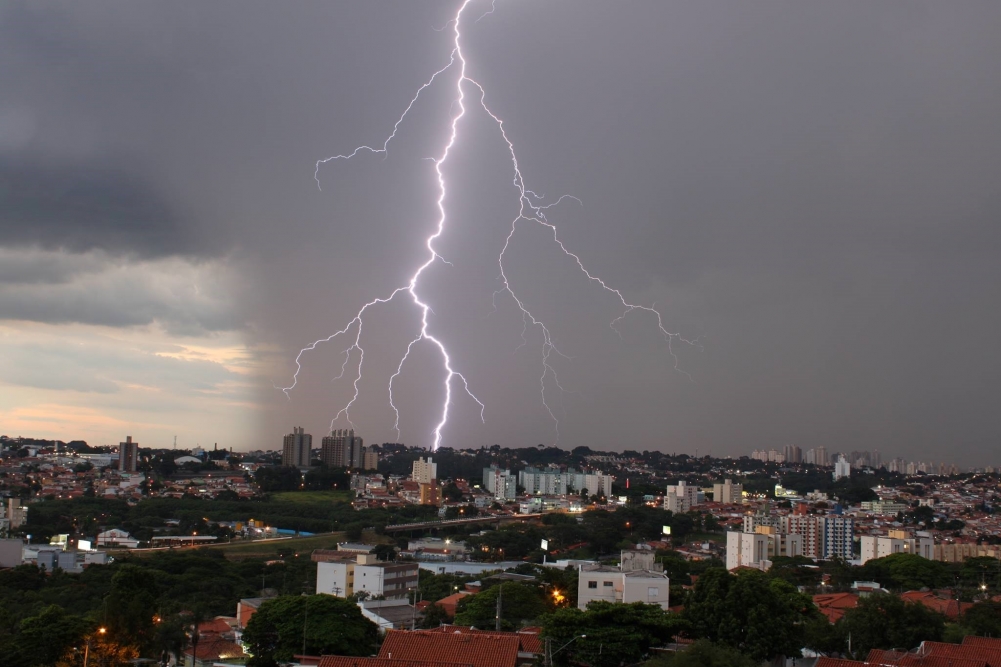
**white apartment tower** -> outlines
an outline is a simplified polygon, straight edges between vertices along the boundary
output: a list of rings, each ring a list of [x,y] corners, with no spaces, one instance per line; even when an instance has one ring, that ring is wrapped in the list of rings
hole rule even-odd
[[[413,462],[412,476],[412,480],[421,484],[431,484],[433,480],[437,480],[437,464],[433,462],[432,458],[428,457],[425,461],[422,457]]]
[[[699,504],[698,497],[699,487],[695,486],[690,486],[683,480],[676,485],[668,485],[664,503],[664,509],[676,513],[682,513],[687,512]]]

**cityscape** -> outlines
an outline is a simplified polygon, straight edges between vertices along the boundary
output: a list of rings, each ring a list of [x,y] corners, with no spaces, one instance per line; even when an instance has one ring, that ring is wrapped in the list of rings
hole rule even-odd
[[[0,621],[0,667],[1001,667],[1001,353],[1001,207],[997,179],[1001,140],[1001,3],[936,3],[919,0],[809,3],[454,0],[284,3],[238,0],[193,3],[52,0],[0,4]]]

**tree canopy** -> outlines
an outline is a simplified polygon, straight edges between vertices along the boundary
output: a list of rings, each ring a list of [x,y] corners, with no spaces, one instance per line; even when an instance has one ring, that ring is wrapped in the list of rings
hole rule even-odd
[[[772,578],[757,570],[743,570],[734,575],[721,568],[714,568],[706,571],[699,579],[686,604],[684,616],[691,624],[695,636],[732,647],[758,660],[771,659],[778,655],[799,656],[803,641],[805,625],[819,614],[809,597],[800,593],[790,584],[782,579]]]
[[[251,618],[244,632],[243,639],[253,657],[247,662],[250,667],[273,667],[279,663],[291,661],[294,655],[302,653],[305,636],[305,653],[312,655],[333,655],[366,656],[375,652],[378,640],[378,627],[363,616],[359,607],[349,600],[327,595],[309,595],[305,596],[282,596],[265,601]]]

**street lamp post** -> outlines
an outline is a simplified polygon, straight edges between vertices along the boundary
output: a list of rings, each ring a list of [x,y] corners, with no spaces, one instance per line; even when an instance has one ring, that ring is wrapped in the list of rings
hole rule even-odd
[[[579,639],[586,638],[586,635],[580,635],[574,637],[569,641],[555,651],[553,651],[551,646],[552,640],[551,638],[546,638],[544,661],[545,667],[552,667],[552,660],[553,656],[561,651],[577,640]]]

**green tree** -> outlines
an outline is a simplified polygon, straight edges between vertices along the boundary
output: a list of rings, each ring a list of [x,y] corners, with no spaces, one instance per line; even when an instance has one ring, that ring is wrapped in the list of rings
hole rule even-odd
[[[562,665],[582,663],[597,667],[611,667],[638,662],[649,652],[650,647],[671,641],[678,634],[689,627],[679,616],[670,614],[658,606],[640,603],[625,604],[597,601],[589,604],[586,610],[564,608],[542,618],[543,637],[551,641],[554,663]]]
[[[677,652],[670,656],[654,658],[646,663],[646,667],[758,667],[760,663],[729,647],[714,644],[707,640],[702,639],[697,641],[687,649]]]
[[[11,662],[7,663],[11,667],[40,667],[54,664],[64,653],[79,642],[90,628],[89,624],[78,616],[67,614],[65,610],[56,605],[48,605],[37,615],[24,619],[20,624],[19,630],[14,640],[14,649]]]
[[[851,654],[856,660],[866,657],[871,649],[912,648],[924,641],[938,641],[942,639],[945,626],[945,617],[918,603],[906,602],[894,595],[872,595],[860,599],[857,607],[848,610],[838,622],[838,631],[846,641],[845,648],[847,652],[847,636],[851,637]]]
[[[502,629],[511,630],[522,626],[526,621],[533,621],[542,615],[547,609],[538,589],[532,586],[513,582],[505,582],[474,595],[466,596],[459,601],[455,618],[455,625],[474,626],[481,629],[491,629],[495,627],[498,596],[501,596],[501,615]]]
[[[970,632],[966,634],[974,634],[978,636],[1001,637],[1001,605],[995,602],[978,602],[968,609],[962,618],[962,625]]]
[[[305,653],[313,655],[331,654],[336,655],[365,656],[374,653],[378,640],[378,627],[363,616],[358,606],[345,599],[326,595],[282,596],[264,602],[248,623],[243,638],[253,656],[248,662],[249,667],[272,667],[280,662],[292,661],[294,655],[303,652],[303,638],[305,633]]]
[[[418,624],[418,628],[437,628],[443,624],[449,623],[451,620],[444,608],[438,604],[432,603],[425,609],[422,617]]]
[[[112,587],[104,603],[107,610],[107,624],[109,639],[124,645],[133,644],[142,652],[152,645],[155,635],[155,618],[158,612],[159,591],[155,579],[147,569],[135,564],[124,564],[117,569],[112,579]]]
[[[722,569],[714,568],[706,571],[699,579],[686,604],[684,616],[691,623],[696,636],[727,645],[758,660],[770,659],[780,655],[798,657],[803,643],[805,623],[819,614],[810,598],[797,592],[795,588],[786,581],[771,578],[758,570],[745,570],[733,575]]]
[[[866,580],[879,582],[886,588],[903,591],[942,587],[954,583],[945,563],[924,558],[916,554],[899,553],[867,561],[858,574]]]

